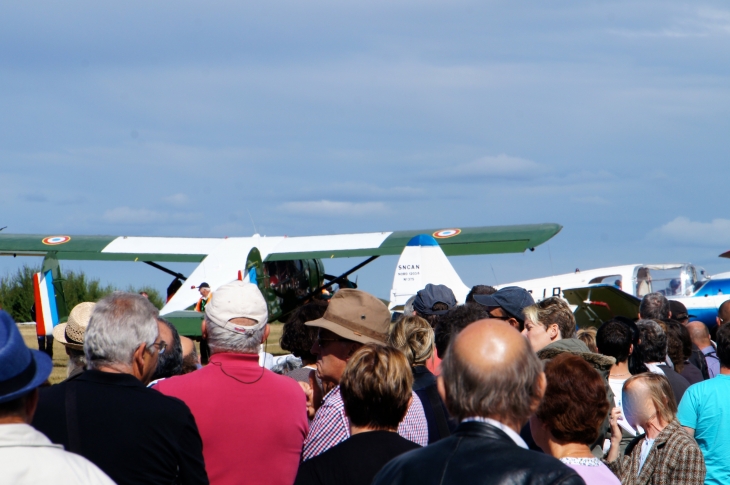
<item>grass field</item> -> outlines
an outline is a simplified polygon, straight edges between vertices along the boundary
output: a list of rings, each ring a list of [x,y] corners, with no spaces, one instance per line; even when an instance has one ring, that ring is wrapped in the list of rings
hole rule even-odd
[[[54,341],[53,358],[53,370],[49,380],[51,384],[55,384],[65,379],[66,375],[66,368],[68,359],[65,351],[65,347],[60,343]],[[271,332],[266,347],[267,352],[277,355],[281,355],[285,353],[279,345],[279,340],[281,336],[283,325],[278,323],[270,324]],[[38,349],[35,325],[20,325],[18,326],[26,344],[30,349]],[[199,348],[197,342],[195,346]]]

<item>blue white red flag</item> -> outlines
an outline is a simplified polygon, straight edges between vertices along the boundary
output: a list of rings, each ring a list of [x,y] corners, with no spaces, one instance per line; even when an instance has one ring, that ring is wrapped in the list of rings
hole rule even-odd
[[[52,273],[50,270],[44,273],[36,273],[33,278],[34,293],[36,314],[36,328],[38,336],[48,336],[52,335],[53,327],[59,323],[59,319],[53,283]]]

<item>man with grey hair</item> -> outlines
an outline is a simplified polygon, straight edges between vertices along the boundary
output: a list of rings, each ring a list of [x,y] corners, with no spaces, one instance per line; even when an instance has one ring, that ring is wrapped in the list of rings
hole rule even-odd
[[[159,354],[165,350],[166,344],[160,339],[157,322],[158,310],[145,298],[137,294],[116,292],[98,301],[94,308],[84,337],[84,348],[88,369],[74,379],[42,390],[33,425],[55,443],[92,461],[118,484],[171,484],[208,484],[202,452],[202,442],[194,419],[187,405],[145,387],[156,368]]]
[[[547,386],[541,363],[524,337],[506,322],[488,318],[471,324],[455,336],[442,363],[442,374],[438,380],[439,390],[452,416],[461,422],[454,434],[424,448],[412,451],[389,462],[374,479],[373,485],[419,485],[468,483],[481,485],[502,484],[578,485],[584,483],[577,473],[551,456],[529,450],[519,434],[520,430],[537,409]]]
[[[638,317],[641,319],[666,320],[671,317],[669,302],[665,296],[655,291],[644,296],[640,304]]]
[[[181,399],[191,408],[200,429],[207,471],[212,484],[258,484],[291,485],[295,479],[308,426],[305,394],[297,382],[289,377],[277,375],[259,364],[259,348],[269,335],[267,303],[256,285],[238,281],[217,288],[214,298],[206,305],[202,333],[207,340],[211,353],[209,364],[198,371],[165,379],[154,387],[164,394]]]

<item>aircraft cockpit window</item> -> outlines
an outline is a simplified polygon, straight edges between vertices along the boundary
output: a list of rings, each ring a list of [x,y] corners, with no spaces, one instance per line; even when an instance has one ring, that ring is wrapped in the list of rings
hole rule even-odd
[[[645,267],[640,268],[637,274],[637,289],[636,296],[640,298],[651,292],[657,292],[667,296],[680,296],[685,295],[687,291],[691,291],[692,285],[686,267],[678,266],[673,267],[659,268],[655,267],[651,268]]]
[[[589,284],[605,284],[612,285],[620,289],[624,288],[623,287],[622,282],[622,275],[609,275],[605,276],[601,276],[594,278],[589,281]]]

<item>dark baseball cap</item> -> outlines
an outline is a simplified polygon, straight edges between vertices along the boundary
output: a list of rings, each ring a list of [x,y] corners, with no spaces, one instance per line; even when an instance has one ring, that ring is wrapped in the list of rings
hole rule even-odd
[[[529,292],[522,288],[513,286],[500,289],[496,293],[489,295],[474,295],[474,301],[489,308],[501,308],[512,317],[524,322],[524,315],[523,310],[527,307],[534,304],[534,300]]]
[[[197,288],[199,289],[204,288],[210,288],[209,284],[206,282],[202,282]]]
[[[446,313],[457,304],[453,291],[445,285],[439,285],[427,284],[425,288],[417,292],[416,297],[413,303],[413,309],[420,315],[441,315]],[[437,303],[442,303],[447,305],[448,309],[440,311],[435,311],[431,308]]]
[[[696,316],[688,314],[688,311],[686,307],[682,302],[675,300],[669,300],[669,305],[672,319],[680,321],[689,318],[696,318]]]

